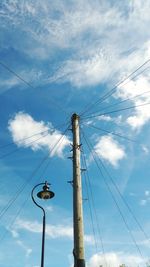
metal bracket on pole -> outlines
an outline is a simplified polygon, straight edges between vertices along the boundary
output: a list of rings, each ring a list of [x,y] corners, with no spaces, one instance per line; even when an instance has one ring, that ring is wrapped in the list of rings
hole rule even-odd
[[[73,180],[69,181],[66,182],[69,183],[72,187],[73,185]]]

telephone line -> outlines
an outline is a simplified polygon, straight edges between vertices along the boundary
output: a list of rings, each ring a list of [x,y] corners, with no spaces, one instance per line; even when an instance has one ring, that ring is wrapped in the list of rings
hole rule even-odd
[[[136,95],[133,97],[124,99],[124,100],[119,101],[115,103],[100,109],[94,112],[86,114],[89,115],[87,116],[93,115],[98,112],[104,111],[111,108],[112,107],[117,106],[128,101],[133,101],[131,100],[138,98],[136,97],[140,97],[144,95],[149,93],[150,95],[150,90],[144,92],[143,93]]]
[[[100,241],[101,245],[102,251],[103,256],[106,267],[108,266],[106,259],[104,245],[101,233],[100,226],[98,220],[97,212],[96,211],[94,199],[93,192],[90,180],[88,169],[85,156],[83,149],[83,146],[82,148],[83,154],[83,158],[84,164],[86,171],[85,175],[87,182],[87,188],[89,183],[89,188],[91,196],[93,208],[96,221],[97,228]]]
[[[16,193],[15,196],[11,198],[5,206],[0,212],[0,219],[4,216],[8,209],[11,207],[18,197],[23,191],[33,178],[34,176],[43,164],[48,158],[49,156],[49,152],[42,160],[40,163],[32,173],[30,177],[27,180],[19,189]],[[65,130],[63,134],[55,144],[51,150],[51,153],[59,143],[65,134],[68,130],[70,126],[71,125],[69,125],[66,130]]]
[[[18,211],[15,216],[12,220],[10,224],[9,225],[8,229],[12,228],[12,227],[16,221],[16,220],[27,203],[28,199],[29,201],[30,193],[25,200],[23,202],[21,206],[18,210]],[[1,243],[5,238],[7,235],[8,234],[7,229],[6,229],[4,233],[0,239],[0,245]],[[42,175],[40,175],[40,181],[47,168],[50,163],[50,161],[51,157],[48,161],[48,163],[45,167],[42,173]],[[63,140],[63,139],[62,137],[61,144]],[[64,135],[63,136],[64,138]]]
[[[14,75],[19,79],[25,84],[29,87],[33,89],[36,89],[36,87],[35,87],[23,78],[8,66],[4,63],[1,61],[0,60],[0,65],[8,71]],[[54,100],[50,99],[50,101],[53,105],[57,106],[57,108],[62,110],[64,113],[68,115],[68,111],[67,113],[66,110],[56,102]]]
[[[141,65],[134,71],[125,78],[119,82],[110,90],[100,98],[96,101],[91,104],[90,102],[80,114],[80,116],[81,116],[87,112],[88,110],[92,109],[93,105],[95,108],[95,105],[99,104],[97,103],[101,103],[105,100],[112,95],[113,95],[116,90],[116,88],[122,84],[127,80],[135,73],[139,70],[144,66],[150,62],[150,59],[149,59],[146,61]]]
[[[47,136],[49,135],[48,129],[46,132],[48,133],[43,136],[40,136],[39,138],[27,143],[25,143],[25,147],[27,145],[31,145],[37,142],[41,139],[42,139]],[[0,156],[0,159],[2,159],[14,153],[19,151],[22,147],[17,147],[16,149],[5,154]],[[41,134],[41,133],[37,134],[36,134],[26,138],[18,140],[18,142],[28,140],[28,139],[33,137],[34,136]],[[10,144],[12,144],[11,142]]]
[[[92,125],[82,124],[85,126],[89,128],[91,128],[99,130],[106,133],[111,134],[124,139],[130,142],[136,143],[139,144],[139,142],[135,140],[129,138],[118,133],[106,130],[96,126]]]
[[[150,105],[150,102],[146,103],[141,104],[128,107],[120,109],[107,112],[94,115],[85,117],[82,117],[82,120],[86,120],[86,119],[98,117],[111,114],[122,111],[128,110],[139,107]]]
[[[143,256],[139,247],[129,227],[124,216],[122,211],[121,210],[118,204],[108,183],[104,176],[102,171],[95,156],[94,155],[96,154],[95,150],[92,149],[91,146],[87,140],[87,138],[85,138],[85,134],[83,133],[83,129],[82,131],[83,137],[94,160],[100,172],[104,182],[105,182],[107,188],[116,206],[121,217],[132,240],[138,252],[142,259],[143,259]],[[99,157],[98,158],[99,160]]]
[[[133,212],[131,208],[124,197],[121,193],[118,186],[117,185],[109,172],[106,168],[102,160],[99,157],[99,161],[100,161],[103,168],[107,174],[114,187],[118,193],[123,202],[128,210],[132,216],[132,217],[136,223],[140,230],[143,234],[145,238],[149,241],[149,237],[148,236],[144,230],[140,223]]]
[[[95,229],[94,225],[94,221],[93,216],[91,203],[90,198],[88,186],[87,182],[87,178],[85,174],[85,171],[84,173],[85,183],[87,196],[88,200],[89,212],[90,212],[91,226],[94,238],[94,240],[96,252],[98,255],[98,246],[97,242]],[[83,157],[82,160],[83,162]],[[84,169],[84,166],[83,167]]]
[[[53,130],[53,132],[58,130],[59,129],[63,128],[62,127],[67,125],[68,123],[69,122],[61,124],[60,124],[56,126],[55,125],[55,129],[53,126],[51,129],[47,129],[47,130],[36,133],[24,138],[17,140],[19,142],[24,141],[33,137],[37,135],[44,134],[45,133],[49,134],[51,130],[52,132]],[[10,143],[0,146],[0,149],[2,149],[9,146],[14,145],[16,144],[14,142],[10,142]],[[57,126],[59,128],[56,129]]]

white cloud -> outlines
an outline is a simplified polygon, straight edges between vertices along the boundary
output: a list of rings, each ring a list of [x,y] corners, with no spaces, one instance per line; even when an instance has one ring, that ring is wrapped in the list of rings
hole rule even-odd
[[[13,77],[11,78],[10,78],[6,80],[1,80],[0,83],[1,87],[0,90],[0,94],[8,90],[13,87],[18,86],[20,83],[19,79],[15,78],[17,77]]]
[[[75,59],[66,61],[64,65],[60,68],[54,76],[49,79],[49,82],[55,82],[53,81],[64,82],[69,81],[69,82],[77,87],[96,85],[102,82],[104,82],[110,77],[112,73],[111,69],[110,64],[108,61],[106,65],[106,60],[103,56],[103,55],[96,54],[81,60],[77,60]]]
[[[53,207],[51,206],[47,206],[46,209],[47,211],[52,212],[53,212]]]
[[[11,233],[14,238],[18,238],[19,236],[18,232],[13,229],[7,229],[10,230]]]
[[[142,148],[144,152],[146,155],[149,154],[149,149],[144,145],[142,145]]]
[[[70,144],[69,139],[65,136],[63,137],[61,133],[57,130],[53,128],[51,123],[46,124],[42,121],[38,122],[33,119],[29,114],[21,112],[18,112],[13,119],[9,120],[9,124],[8,128],[12,135],[13,140],[15,144],[20,147],[29,147],[33,150],[35,151],[41,149],[47,148],[49,151],[51,156],[57,155],[62,157],[64,148]],[[61,138],[61,142],[53,149],[53,148]],[[30,137],[32,138],[27,138]]]
[[[145,206],[147,204],[147,200],[146,199],[142,199],[141,201],[140,199],[140,204],[141,206]]]
[[[69,225],[58,224],[56,225],[47,224],[46,227],[46,233],[47,237],[55,239],[58,238],[66,238],[72,240],[73,238],[73,227]],[[20,230],[25,230],[34,233],[41,233],[42,231],[42,224],[38,223],[37,221],[33,221],[25,220],[18,219],[15,224],[13,231],[17,232]],[[93,245],[94,243],[94,241],[93,236],[89,235],[85,235],[85,242],[88,244]]]
[[[32,252],[32,249],[26,246],[21,240],[17,240],[16,242],[22,249],[23,247],[23,251],[24,249],[26,253],[26,257],[29,257]]]
[[[127,7],[126,16],[124,13],[125,7],[124,5],[122,10],[118,5],[110,6],[101,2],[101,5],[94,1],[94,7],[91,2],[83,7],[83,5],[75,5],[75,10],[72,16],[71,22],[80,30],[75,32],[73,26],[68,34],[69,42],[73,49],[76,44],[76,49],[77,53],[70,59],[65,60],[59,69],[50,80],[51,82],[55,81],[64,82],[68,81],[72,84],[78,87],[100,84],[101,83],[116,81],[120,79],[134,70],[148,58],[150,54],[149,43],[149,38],[147,34],[147,27],[149,24],[148,20],[142,19],[145,23],[142,24],[143,29],[139,32],[139,17],[144,16],[145,12],[150,11],[150,8],[146,2],[143,9],[138,9],[135,1],[131,1],[133,5],[131,9],[130,3]],[[73,31],[76,36],[76,40],[74,37],[74,44],[71,43]],[[86,34],[89,36],[90,42],[85,38]],[[67,18],[67,12],[63,15]],[[70,27],[66,27],[66,33]],[[145,35],[142,33],[145,28]],[[85,4],[83,0],[81,4]],[[124,41],[128,38],[128,42]],[[136,28],[136,34],[134,33]]]
[[[148,28],[150,19],[149,18],[150,9],[149,0],[145,0],[143,4],[142,0],[137,1],[127,2],[120,4],[119,0],[114,3],[110,1],[102,1],[92,0],[94,1],[79,0],[70,3],[58,0],[50,4],[48,0],[43,0],[42,7],[40,0],[35,1],[29,0],[23,2],[18,0],[14,1],[9,0],[1,5],[1,23],[2,27],[7,27],[11,25],[16,28],[17,32],[22,32],[27,34],[29,38],[25,38],[19,47],[16,43],[16,49],[22,50],[30,56],[37,55],[43,59],[50,58],[50,52],[52,56],[57,53],[57,49],[68,49],[71,55],[64,57],[63,62],[59,62],[57,67],[55,68],[54,75],[50,75],[49,81],[57,81],[62,82],[67,81],[79,87],[89,85],[93,85],[105,82],[118,80],[122,76],[132,71],[139,65],[143,63],[144,59],[147,59],[150,51],[148,43],[149,37],[149,33]]]
[[[101,115],[97,117],[97,120],[101,121],[112,122],[116,123],[117,124],[121,124],[122,120],[122,115],[116,116],[117,117],[112,117],[108,115]]]
[[[150,103],[150,80],[149,78],[145,76],[141,76],[134,81],[131,80],[124,84],[120,86],[119,90],[118,88],[117,96],[124,100],[124,99],[131,98],[131,102],[136,106],[145,104],[146,103]],[[150,111],[149,113],[150,106],[148,105],[144,105],[146,106],[135,107],[134,115],[129,116],[127,119],[127,123],[134,129],[139,129],[146,123],[150,120]],[[142,95],[138,97],[134,97],[138,95]],[[129,102],[126,106],[130,106]]]
[[[102,115],[98,117],[98,120],[103,121],[108,121],[106,122],[112,121],[112,117],[111,117],[107,115]]]
[[[126,155],[123,146],[122,146],[115,140],[110,135],[106,135],[99,138],[99,139],[97,143],[94,148],[94,149],[99,156],[103,159],[107,161],[115,167],[117,167],[119,161],[123,159]]]
[[[46,227],[46,233],[48,237],[53,238],[67,238],[72,239],[73,234],[73,230],[72,227],[65,225],[53,225],[47,224]],[[24,220],[18,219],[14,227],[17,231],[22,229],[25,230],[35,233],[41,233],[42,229],[42,224],[41,224],[36,221],[33,222],[28,220]]]
[[[105,254],[105,259],[104,256],[101,254],[97,254],[93,255],[89,261],[88,266],[89,267],[96,267],[101,265],[104,267],[106,267],[106,262],[107,264],[107,266],[116,267],[116,266],[118,267],[122,264],[125,264],[126,266],[137,267],[138,265],[142,267],[145,266],[146,259],[142,259],[142,258],[135,255],[130,254],[126,254],[122,252],[110,252]]]
[[[148,190],[145,191],[145,196],[150,196],[150,191]]]
[[[147,205],[150,201],[150,191],[149,190],[145,190],[143,199],[140,200],[140,205],[143,206]]]

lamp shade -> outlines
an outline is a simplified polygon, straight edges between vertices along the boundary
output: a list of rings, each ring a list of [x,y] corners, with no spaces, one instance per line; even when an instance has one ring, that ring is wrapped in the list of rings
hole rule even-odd
[[[43,187],[43,191],[38,192],[37,195],[38,198],[46,200],[54,197],[55,193],[54,195],[54,192],[50,191],[49,188],[48,184],[46,182],[45,185]]]

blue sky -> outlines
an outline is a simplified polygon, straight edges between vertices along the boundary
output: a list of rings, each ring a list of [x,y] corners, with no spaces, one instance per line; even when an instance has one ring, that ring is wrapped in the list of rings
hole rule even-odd
[[[45,267],[52,266],[73,267],[72,206],[72,187],[66,182],[72,179],[72,163],[68,158],[71,154],[72,135],[70,130],[71,115],[75,112],[79,114],[83,111],[81,122],[82,166],[86,166],[88,171],[82,176],[83,188],[83,198],[88,200],[83,200],[85,234],[85,251],[87,267],[97,267],[101,265],[115,267],[123,263],[130,267],[145,266],[150,258],[149,254],[150,246],[150,224],[149,220],[150,206],[150,172],[149,168],[150,154],[150,104],[150,80],[149,76],[150,60],[150,35],[149,31],[150,19],[150,4],[149,0],[111,1],[90,1],[80,0],[72,1],[28,0],[3,0],[0,4],[0,130],[0,172],[1,188],[0,203],[1,207],[0,218],[0,267],[40,267],[40,260],[42,216],[40,211],[33,203],[30,197],[30,193],[34,185],[47,180],[52,184],[51,188],[55,193],[55,198],[48,202],[44,203],[47,215],[46,249],[45,256]],[[116,85],[112,95],[103,97]],[[134,107],[126,110],[121,110],[129,107]],[[93,211],[90,215],[90,206]]]

